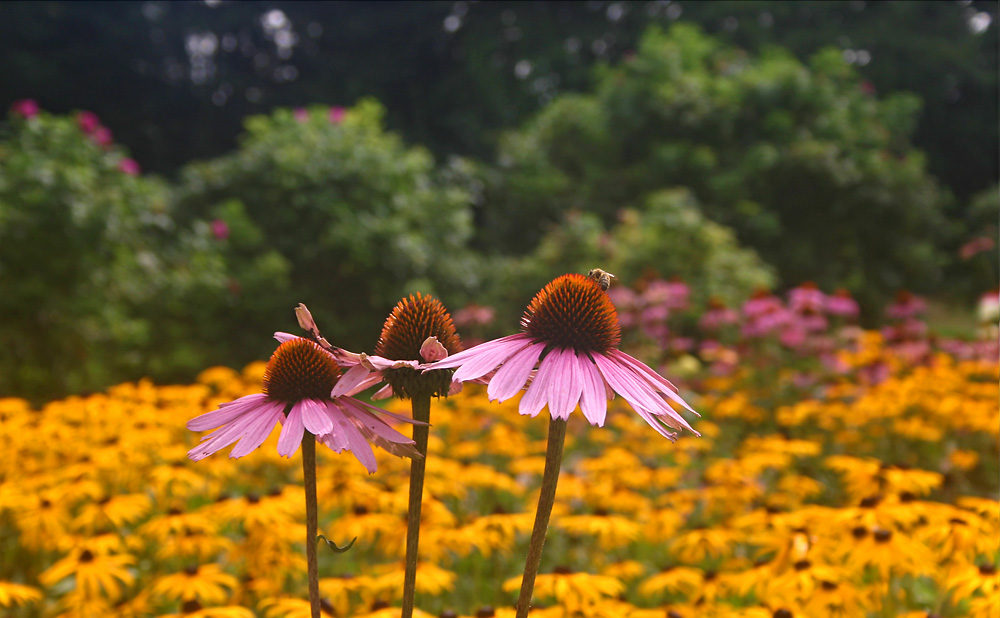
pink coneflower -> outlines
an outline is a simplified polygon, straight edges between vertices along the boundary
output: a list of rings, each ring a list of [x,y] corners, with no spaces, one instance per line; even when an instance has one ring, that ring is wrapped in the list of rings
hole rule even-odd
[[[296,121],[302,123],[308,121],[309,117],[309,113],[307,109],[299,107],[294,110],[293,115]]]
[[[519,405],[520,414],[535,416],[547,405],[552,418],[565,420],[578,405],[591,425],[604,426],[608,401],[614,392],[622,395],[638,414],[660,434],[672,440],[678,435],[664,427],[689,430],[698,435],[672,406],[671,402],[694,412],[681,398],[672,384],[641,362],[617,349],[620,339],[620,329],[615,309],[606,293],[596,281],[578,274],[568,274],[555,279],[535,296],[522,317],[522,332],[485,343],[430,365],[432,369],[456,368],[454,379],[464,381],[479,379],[493,372],[487,391],[491,400],[507,401],[527,386]]]
[[[329,121],[333,124],[339,124],[345,120],[346,116],[346,112],[345,108],[341,107],[332,107],[329,111]]]
[[[279,456],[290,457],[297,451],[306,430],[337,453],[350,450],[371,474],[376,470],[376,460],[369,441],[398,456],[414,456],[413,441],[396,431],[376,414],[384,414],[401,421],[413,423],[411,419],[387,412],[356,400],[348,395],[358,391],[340,381],[340,370],[333,356],[311,341],[298,337],[293,337],[280,344],[268,363],[263,380],[263,393],[245,396],[232,402],[221,404],[219,409],[194,418],[186,424],[191,431],[219,430],[202,438],[202,443],[189,451],[188,457],[196,462],[238,441],[230,454],[232,458],[243,457],[260,447],[270,434],[276,423],[283,424],[277,446]]]
[[[521,414],[535,416],[547,405],[550,417],[543,477],[516,610],[516,618],[527,618],[535,579],[540,563],[543,544],[556,492],[568,417],[578,406],[593,425],[604,426],[608,398],[616,392],[622,395],[639,415],[659,433],[673,441],[678,435],[666,428],[695,430],[673,409],[672,403],[692,411],[669,382],[644,364],[617,349],[620,339],[620,327],[615,309],[605,291],[610,283],[607,273],[595,268],[591,278],[576,274],[562,275],[547,285],[531,301],[522,318],[522,332],[485,343],[427,366],[427,370],[456,369],[454,379],[464,381],[479,379],[491,374],[487,391],[491,400],[507,400],[527,387],[518,407]]]
[[[851,319],[857,318],[859,314],[859,308],[857,302],[854,300],[849,291],[843,288],[838,288],[833,295],[827,297],[825,309],[828,314]]]
[[[708,302],[708,307],[706,311],[699,320],[699,327],[705,330],[712,331],[718,330],[721,326],[736,324],[739,320],[739,315],[733,310],[727,307],[718,299],[714,298],[710,298]]]
[[[808,281],[789,291],[789,306],[792,311],[803,313],[817,313],[821,311],[824,306],[826,297],[814,282]]]
[[[891,319],[905,319],[914,317],[924,312],[926,304],[922,299],[905,290],[901,290],[896,295],[894,303],[886,308],[886,315]]]

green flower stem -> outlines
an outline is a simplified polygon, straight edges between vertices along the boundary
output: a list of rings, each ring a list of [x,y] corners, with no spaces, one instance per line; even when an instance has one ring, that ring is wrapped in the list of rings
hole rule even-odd
[[[414,606],[415,585],[418,556],[419,528],[421,520],[422,497],[429,430],[429,424],[413,425],[412,436],[416,444],[416,448],[422,457],[411,459],[407,524],[406,551],[402,609],[401,618],[412,618]],[[430,411],[430,394],[420,394],[411,397],[412,415],[413,420],[429,423]]]
[[[551,419],[549,427],[546,456],[541,489],[518,601],[516,611],[516,618],[527,618],[535,580],[540,566],[542,550],[555,497],[566,431],[566,421],[561,419]]]
[[[303,436],[302,445],[304,483],[306,502],[306,550],[308,570],[308,582],[311,618],[320,618],[320,604],[317,553],[317,508],[315,436],[306,429]]]

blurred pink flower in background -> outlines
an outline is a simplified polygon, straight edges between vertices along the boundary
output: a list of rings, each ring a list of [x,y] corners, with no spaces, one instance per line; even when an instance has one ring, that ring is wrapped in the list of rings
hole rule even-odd
[[[826,302],[825,309],[828,314],[853,319],[858,317],[859,313],[859,308],[857,303],[853,298],[848,290],[841,288],[835,291],[833,295],[826,297]]]
[[[759,289],[743,304],[742,311],[746,318],[753,319],[768,313],[783,309],[783,303],[779,298],[773,295],[767,290]]]
[[[329,113],[329,119],[331,123],[336,124],[340,124],[344,120],[346,116],[346,112],[345,108],[341,107],[331,107]]]
[[[118,166],[119,170],[128,175],[133,176],[137,176],[140,172],[140,165],[133,159],[129,158],[120,159]]]
[[[478,305],[474,303],[470,304],[456,312],[453,317],[454,324],[459,327],[481,326],[490,324],[493,320],[495,315],[494,309],[490,307]]]
[[[980,253],[988,251],[994,248],[996,244],[993,238],[989,236],[982,236],[974,239],[961,246],[959,250],[959,255],[961,259],[968,260]]]
[[[81,111],[76,115],[77,124],[80,130],[85,134],[89,135],[98,129],[100,125],[99,118],[93,112],[87,111]]]
[[[650,283],[642,294],[642,299],[646,305],[661,305],[668,309],[683,309],[687,308],[690,294],[690,288],[684,282],[677,280],[667,281],[657,280]]]
[[[16,115],[29,119],[38,115],[40,109],[36,101],[32,99],[23,99],[14,102],[11,106],[11,112]]]
[[[299,107],[295,109],[293,113],[295,118],[298,122],[302,123],[307,121],[309,117],[309,112],[304,108]]]
[[[813,282],[806,282],[789,291],[789,305],[792,310],[798,312],[820,312],[823,308],[825,303],[826,297]]]
[[[708,302],[708,306],[707,310],[702,316],[699,321],[699,326],[703,329],[710,331],[714,331],[725,325],[729,325],[736,324],[739,320],[739,316],[737,312],[727,307],[719,300],[715,298],[710,298]]]
[[[219,240],[224,240],[228,238],[230,229],[228,225],[223,219],[216,219],[211,222],[211,230],[214,237]]]
[[[905,290],[902,290],[896,294],[895,302],[886,308],[886,316],[893,319],[906,319],[921,314],[926,309],[926,304],[924,300]]]

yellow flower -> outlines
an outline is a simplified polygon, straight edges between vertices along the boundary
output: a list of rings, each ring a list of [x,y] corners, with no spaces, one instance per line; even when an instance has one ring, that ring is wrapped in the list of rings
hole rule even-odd
[[[680,561],[687,563],[698,563],[707,558],[718,558],[723,557],[729,553],[737,537],[732,531],[716,528],[695,528],[679,534],[672,540],[671,547]]]
[[[97,501],[86,504],[72,523],[73,529],[85,532],[93,532],[109,525],[115,528],[119,528],[143,518],[152,506],[149,497],[145,494],[124,494],[112,496],[107,495]]]
[[[1000,597],[1000,572],[994,564],[988,563],[977,565],[968,564],[954,567],[949,574],[945,583],[945,587],[953,591],[956,602],[971,598],[979,592],[987,598],[995,599]]]
[[[216,564],[205,565],[188,567],[184,571],[158,578],[153,584],[152,589],[153,594],[167,600],[185,602],[194,600],[202,604],[214,605],[226,602],[232,590],[238,586],[238,580],[231,575],[222,571],[220,565]]]
[[[77,591],[87,598],[97,598],[103,593],[104,597],[113,601],[121,597],[124,587],[134,582],[134,576],[127,567],[135,566],[135,558],[130,555],[96,555],[86,549],[81,550],[77,549],[39,575],[39,581],[49,588],[68,577],[74,577]]]
[[[42,600],[43,596],[41,591],[33,587],[18,584],[6,581],[0,581],[0,607],[7,608],[13,607]]]
[[[638,593],[650,599],[665,592],[676,594],[681,594],[687,597],[691,597],[701,585],[703,580],[703,574],[701,570],[687,567],[671,567],[643,581],[638,589]]]
[[[553,599],[567,611],[572,614],[576,612],[588,613],[602,601],[616,597],[624,592],[626,588],[624,583],[615,578],[587,573],[575,573],[559,568],[556,572],[538,575],[535,582],[534,593],[537,598],[543,599],[548,598]],[[506,581],[503,585],[504,591],[517,591],[521,585],[521,577],[516,577]]]
[[[561,516],[555,520],[555,526],[575,535],[596,537],[600,548],[606,550],[626,546],[634,540],[638,538],[641,530],[640,525],[627,518],[603,513],[591,515]]]

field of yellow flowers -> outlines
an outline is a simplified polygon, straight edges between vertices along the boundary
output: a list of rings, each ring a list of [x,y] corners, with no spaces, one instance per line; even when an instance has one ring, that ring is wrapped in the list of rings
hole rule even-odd
[[[623,403],[612,402],[606,428],[595,428],[573,414],[532,616],[557,618],[1000,616],[1000,547],[998,367],[996,361],[964,360],[941,350],[914,362],[871,331],[837,356],[844,377],[804,386],[796,373],[773,367],[767,381],[748,368],[703,378],[683,390],[703,416],[694,423],[703,437],[682,436],[675,444],[661,438]],[[276,455],[276,433],[254,455],[233,461],[220,454],[195,464],[185,457],[199,437],[183,428],[188,419],[261,388],[262,362],[243,369],[208,368],[192,385],[121,384],[101,394],[55,401],[37,410],[18,398],[0,399],[0,615],[15,617],[108,617],[293,618],[309,616],[302,542],[305,535],[300,462]],[[492,405],[481,388],[467,384],[463,393],[434,403],[422,523],[417,603],[422,616],[512,616],[542,470],[546,419],[518,416],[516,400]],[[379,471],[371,477],[354,458],[319,449],[320,532],[340,546],[356,538],[352,549],[339,555],[320,547],[321,591],[327,616],[368,618],[400,615],[409,462],[378,451]],[[866,381],[860,369],[879,365],[883,374],[879,381]],[[388,407],[407,414],[403,402]]]

